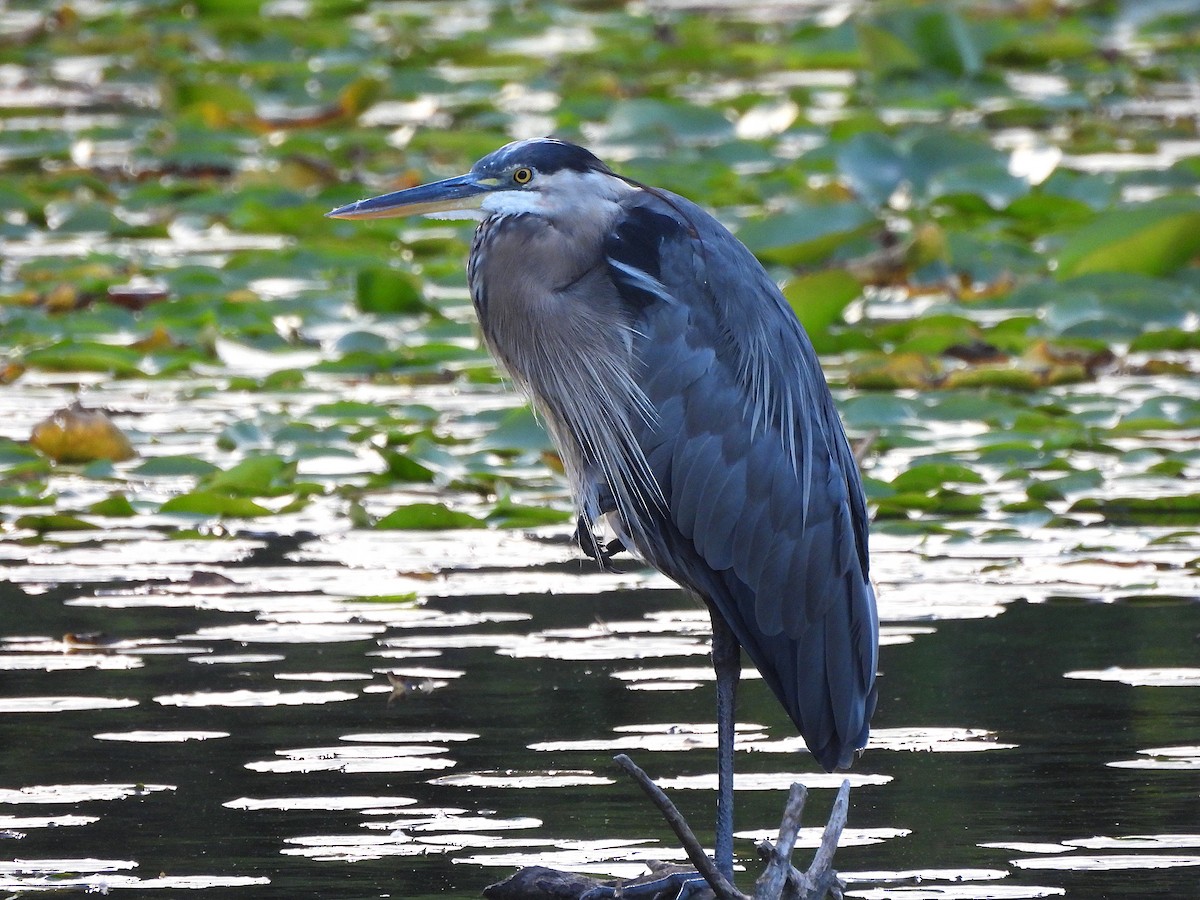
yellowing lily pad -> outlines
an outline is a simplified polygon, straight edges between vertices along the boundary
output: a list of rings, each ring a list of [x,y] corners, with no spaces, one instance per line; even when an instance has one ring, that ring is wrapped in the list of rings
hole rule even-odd
[[[54,461],[64,463],[79,463],[100,460],[121,461],[137,456],[129,440],[103,411],[86,409],[77,403],[55,413],[35,426],[30,439],[32,445]]]

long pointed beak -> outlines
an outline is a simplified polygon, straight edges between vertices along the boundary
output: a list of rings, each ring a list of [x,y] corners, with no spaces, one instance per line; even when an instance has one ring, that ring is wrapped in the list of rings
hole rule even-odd
[[[326,213],[326,217],[355,220],[420,215],[455,210],[480,208],[484,195],[492,188],[487,184],[482,182],[473,174],[467,174],[355,202]]]

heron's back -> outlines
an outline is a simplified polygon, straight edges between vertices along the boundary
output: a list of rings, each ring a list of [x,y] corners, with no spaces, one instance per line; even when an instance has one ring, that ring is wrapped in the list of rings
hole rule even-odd
[[[666,510],[649,507],[622,511],[623,516],[647,519],[629,535],[649,563],[698,594],[725,619],[826,770],[847,766],[865,742],[875,701],[878,623],[867,557],[867,517],[859,473],[812,346],[780,292],[754,257],[709,215],[680,197],[636,195],[608,245],[614,280],[634,315],[635,377],[656,413],[654,420],[634,418],[637,439],[666,501]]]

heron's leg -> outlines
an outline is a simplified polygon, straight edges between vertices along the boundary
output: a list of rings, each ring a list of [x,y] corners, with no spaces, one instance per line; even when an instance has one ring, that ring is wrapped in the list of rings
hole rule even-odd
[[[710,610],[713,630],[712,655],[716,679],[718,739],[718,787],[715,860],[718,869],[732,884],[733,862],[733,794],[736,693],[741,667],[741,648],[734,634],[717,612]]]

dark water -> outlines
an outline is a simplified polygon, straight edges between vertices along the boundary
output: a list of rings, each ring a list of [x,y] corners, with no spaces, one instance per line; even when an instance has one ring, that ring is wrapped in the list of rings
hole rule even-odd
[[[686,690],[686,682],[704,677],[703,618],[682,594],[655,585],[611,592],[444,597],[423,605],[347,603],[334,597],[263,590],[263,583],[287,581],[289,563],[278,555],[255,571],[214,565],[241,587],[212,580],[0,585],[0,886],[13,896],[48,885],[152,897],[337,898],[471,896],[525,862],[622,873],[621,859],[672,856],[666,827],[609,760],[622,748],[666,785],[700,834],[709,835],[712,793],[670,779],[711,773],[711,737],[697,726],[711,722],[711,682]],[[855,768],[848,838],[837,859],[855,897],[988,897],[1184,898],[1200,896],[1200,603],[1162,598],[1150,601],[1008,603],[996,616],[907,622],[893,614],[882,654],[878,741]],[[814,784],[807,823],[823,822],[837,782],[819,774],[805,751],[786,752],[792,730],[759,681],[746,681],[740,711],[747,749],[739,756],[738,830],[774,830],[792,774]],[[61,636],[93,630],[118,643],[66,651]],[[758,870],[748,838],[737,842],[747,890]],[[114,709],[70,709],[99,699],[127,702]],[[938,584],[970,601],[974,586]],[[381,671],[401,673],[394,688]]]

